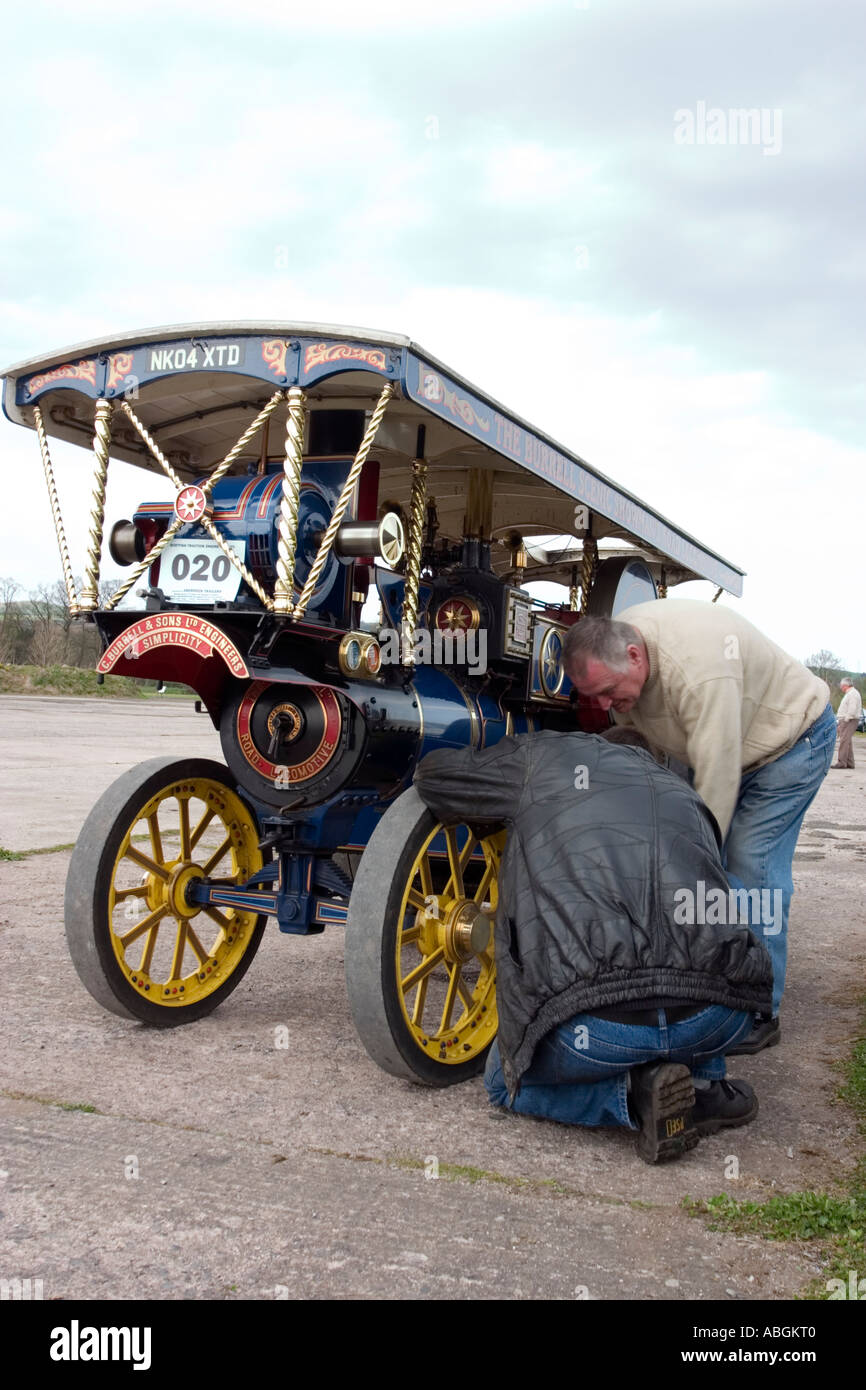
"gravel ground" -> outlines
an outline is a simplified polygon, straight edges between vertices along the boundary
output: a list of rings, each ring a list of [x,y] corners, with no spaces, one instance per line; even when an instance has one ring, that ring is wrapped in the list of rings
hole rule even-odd
[[[639,1161],[625,1132],[575,1130],[491,1111],[480,1080],[434,1093],[380,1073],[357,1042],[344,993],[342,928],[311,938],[284,937],[271,926],[245,980],[219,1010],[199,1023],[159,1032],[103,1012],[81,985],[64,948],[62,902],[69,851],[59,850],[0,865],[0,977],[3,981],[0,1275],[43,1278],[45,1298],[188,1299],[355,1298],[776,1299],[791,1297],[821,1270],[812,1249],[709,1232],[681,1208],[682,1197],[750,1197],[831,1185],[853,1167],[858,1141],[851,1113],[835,1099],[836,1070],[857,1032],[866,966],[866,739],[856,739],[857,771],[830,774],[808,817],[797,853],[782,1043],[754,1058],[732,1059],[731,1073],[753,1082],[762,1112],[752,1126],[707,1139],[678,1163],[652,1168]],[[0,699],[3,780],[0,844],[16,851],[69,844],[100,792],[126,768],[158,753],[220,757],[216,733],[185,701],[148,704],[7,696]]]

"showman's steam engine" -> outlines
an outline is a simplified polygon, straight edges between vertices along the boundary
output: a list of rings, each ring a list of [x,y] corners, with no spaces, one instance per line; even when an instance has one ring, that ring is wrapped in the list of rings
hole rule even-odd
[[[275,330],[236,326],[141,335],[16,367],[7,375],[5,413],[38,436],[71,608],[100,631],[102,672],[185,683],[218,728],[224,764],[194,758],[155,759],[123,775],[98,802],[79,837],[67,884],[67,935],[75,966],[94,996],[115,1013],[163,1026],[202,1017],[231,992],[251,962],[269,915],[284,932],[307,934],[346,922],[347,979],[353,1015],[368,1051],[390,1072],[442,1086],[478,1071],[497,1028],[492,930],[502,836],[439,826],[408,789],[419,760],[437,747],[489,747],[503,737],[548,728],[598,730],[608,716],[575,696],[562,667],[562,639],[584,612],[609,612],[664,594],[668,585],[702,575],[738,592],[740,573],[398,337],[328,329]],[[73,580],[48,437],[92,443],[94,476],[84,581]],[[168,479],[175,496],[139,503],[131,519],[105,522],[105,487],[110,454]],[[531,596],[525,583],[539,578],[564,583],[569,599],[551,606]],[[103,540],[122,578],[107,603],[98,599]]]

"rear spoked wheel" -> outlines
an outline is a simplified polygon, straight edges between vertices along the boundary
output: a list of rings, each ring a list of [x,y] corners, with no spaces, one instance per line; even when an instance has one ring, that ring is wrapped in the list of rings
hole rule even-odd
[[[116,1014],[158,1026],[171,1026],[198,1019],[211,1012],[240,982],[260,944],[266,917],[246,910],[199,905],[190,899],[189,888],[197,879],[214,878],[225,884],[244,884],[263,864],[255,815],[236,792],[229,772],[222,764],[202,759],[154,759],[130,770],[110,786],[91,811],[75,846],[67,879],[65,903],[66,940],[79,977],[98,1002]]]
[[[436,1087],[452,1085],[479,1073],[497,1030],[493,927],[504,833],[481,840],[466,826],[442,827],[412,787],[397,800],[378,824],[363,854],[354,885],[347,919],[345,962],[350,1006],[359,1035],[371,1057],[390,1074]]]

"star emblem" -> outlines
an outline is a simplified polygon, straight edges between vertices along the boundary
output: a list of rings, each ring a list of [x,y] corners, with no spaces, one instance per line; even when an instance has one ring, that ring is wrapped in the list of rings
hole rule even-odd
[[[545,693],[551,696],[558,694],[564,679],[564,674],[562,664],[562,645],[560,637],[556,631],[550,631],[546,637],[542,648],[541,665],[541,673],[542,685]]]
[[[475,605],[469,601],[458,598],[444,601],[436,612],[435,625],[441,631],[459,632],[474,629],[478,624],[480,616]]]
[[[207,508],[207,500],[202,489],[195,485],[189,485],[181,490],[178,494],[175,503],[175,513],[180,522],[189,523],[200,520]]]

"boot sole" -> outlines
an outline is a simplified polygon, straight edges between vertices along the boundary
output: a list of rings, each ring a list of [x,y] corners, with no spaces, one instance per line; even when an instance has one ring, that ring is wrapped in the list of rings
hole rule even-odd
[[[635,1096],[635,1107],[642,1123],[637,1142],[638,1151],[643,1160],[650,1164],[675,1158],[695,1147],[701,1138],[693,1123],[694,1089],[690,1070],[682,1064],[663,1064],[654,1076],[651,1088],[641,1093],[640,1104]]]

